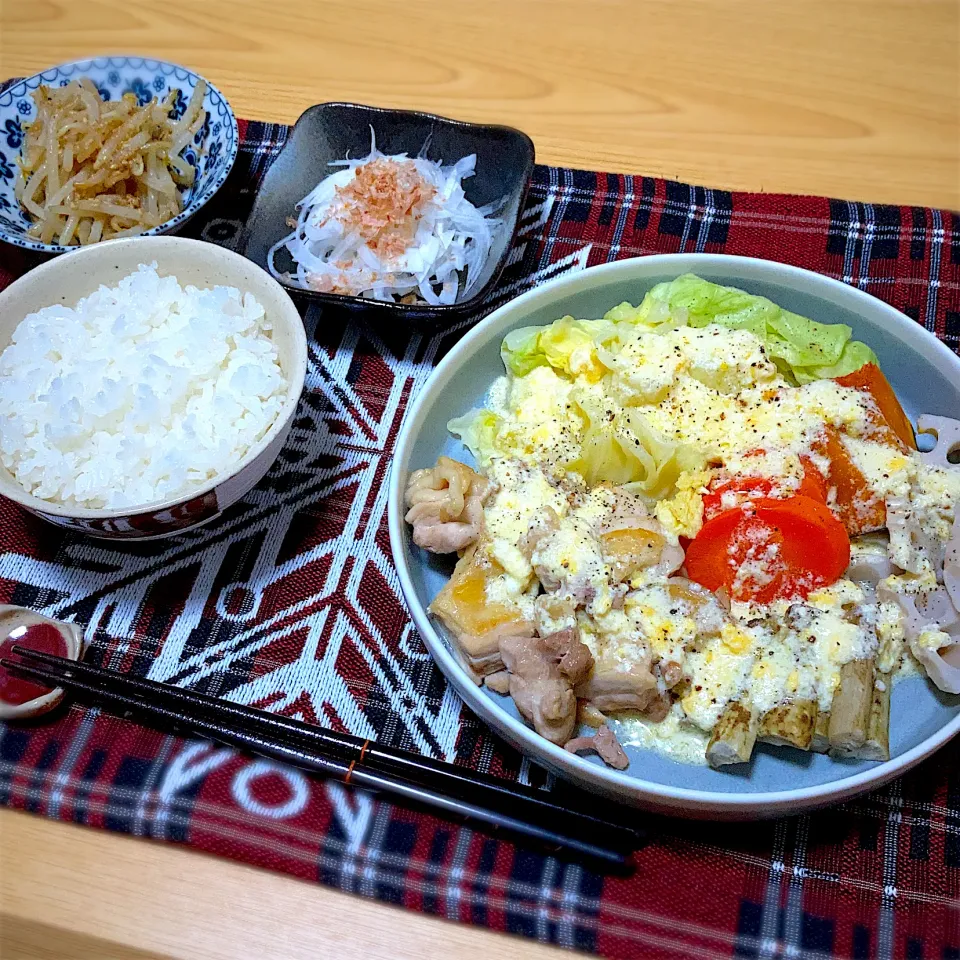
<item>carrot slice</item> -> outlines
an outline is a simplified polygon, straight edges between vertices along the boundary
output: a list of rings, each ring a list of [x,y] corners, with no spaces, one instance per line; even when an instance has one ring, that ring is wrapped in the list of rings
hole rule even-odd
[[[782,500],[759,499],[723,513],[706,522],[686,550],[686,567],[689,578],[713,591],[724,587],[733,599],[768,603],[778,598],[804,597],[817,588],[835,582],[849,565],[850,545],[845,529],[825,504],[805,496],[796,496]]]
[[[886,524],[886,511],[884,499],[872,489],[864,475],[851,458],[841,439],[839,430],[828,424],[814,445],[814,449],[829,460],[827,483],[836,490],[835,509],[848,534],[854,536],[882,529]]]
[[[764,499],[777,499],[777,483],[774,479],[759,477],[736,476],[718,484],[711,484],[707,492],[703,497],[704,519],[708,520],[729,509],[751,500]],[[825,503],[827,498],[827,486],[825,480],[810,458],[804,455],[800,457],[804,470],[804,474],[798,489],[789,492],[788,496],[805,496],[817,501]],[[726,496],[727,506],[722,503]],[[734,495],[732,505],[730,494]]]
[[[882,433],[892,433],[894,437],[889,437],[886,442],[893,442],[905,449],[917,449],[913,428],[889,382],[876,364],[868,363],[851,373],[835,379],[839,385],[855,388],[869,394],[876,404],[882,423],[878,420],[874,421],[874,426]]]

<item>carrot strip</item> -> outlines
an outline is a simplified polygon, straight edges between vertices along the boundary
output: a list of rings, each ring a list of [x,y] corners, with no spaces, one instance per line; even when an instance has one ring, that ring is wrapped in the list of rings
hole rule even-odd
[[[883,422],[875,421],[875,426],[882,432],[891,432],[896,439],[890,438],[885,442],[892,442],[906,450],[917,449],[913,428],[889,382],[876,364],[868,363],[851,373],[835,379],[839,385],[855,388],[869,394],[875,403]]]

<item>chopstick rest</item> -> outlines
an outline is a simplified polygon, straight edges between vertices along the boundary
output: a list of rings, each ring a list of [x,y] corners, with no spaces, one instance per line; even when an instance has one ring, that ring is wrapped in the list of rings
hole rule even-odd
[[[83,648],[82,634],[75,625],[54,620],[23,607],[0,604],[0,657],[16,657],[12,650],[15,645],[62,657],[68,660],[78,660]],[[65,692],[62,686],[47,687],[18,676],[0,665],[0,719],[22,719],[37,716],[51,710],[59,704]]]

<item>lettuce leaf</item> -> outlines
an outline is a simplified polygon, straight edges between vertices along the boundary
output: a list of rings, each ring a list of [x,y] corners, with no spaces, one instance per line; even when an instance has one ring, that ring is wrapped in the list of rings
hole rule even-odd
[[[554,369],[564,373],[571,373],[574,369],[592,366],[594,340],[590,333],[581,326],[572,318],[568,316],[558,320],[543,329],[538,340],[538,347],[542,351],[548,362]]]
[[[587,391],[574,391],[572,398],[585,425],[578,454],[566,467],[580,473],[591,487],[602,482],[621,485],[651,503],[673,492],[681,472],[702,468],[704,456],[692,447],[674,442],[657,433],[638,410],[625,409],[611,423],[603,400]]]
[[[848,325],[820,323],[785,310],[766,298],[704,280],[692,274],[685,274],[671,281],[658,284],[649,291],[638,309],[639,317],[661,316],[666,309],[674,320],[697,328],[713,323],[733,329],[747,329],[764,341],[768,353],[785,375],[798,383],[852,372],[867,362],[877,362],[873,351],[863,343],[851,340],[852,331]]]
[[[635,306],[625,301],[607,311],[604,315],[604,319],[614,323],[622,323],[631,325],[635,325],[647,322],[642,311],[642,307]]]
[[[754,296],[735,288],[725,287],[702,279],[692,274],[685,274],[671,281],[658,284],[647,293],[639,309],[642,316],[654,316],[666,309],[673,318],[683,324],[695,327],[702,327],[714,323],[733,329],[746,329],[761,337],[765,335],[769,322],[782,312],[778,306],[765,298]]]

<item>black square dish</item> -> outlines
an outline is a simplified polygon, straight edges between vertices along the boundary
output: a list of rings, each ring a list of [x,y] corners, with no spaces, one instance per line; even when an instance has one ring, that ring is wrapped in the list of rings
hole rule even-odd
[[[335,169],[330,162],[365,156],[370,152],[372,127],[378,149],[387,154],[405,153],[415,157],[427,144],[426,157],[450,163],[476,153],[476,173],[463,182],[466,198],[478,207],[490,203],[501,203],[495,215],[502,221],[495,234],[479,280],[468,298],[448,305],[408,304],[311,291],[281,280],[288,291],[331,306],[362,312],[368,320],[387,319],[441,324],[476,309],[491,291],[505,266],[534,164],[534,145],[527,135],[509,127],[462,122],[420,112],[378,108],[348,103],[327,103],[310,107],[300,116],[282,150],[266,174],[247,223],[242,249],[246,256],[268,271],[268,251],[290,231],[286,218],[296,216],[296,205]]]

